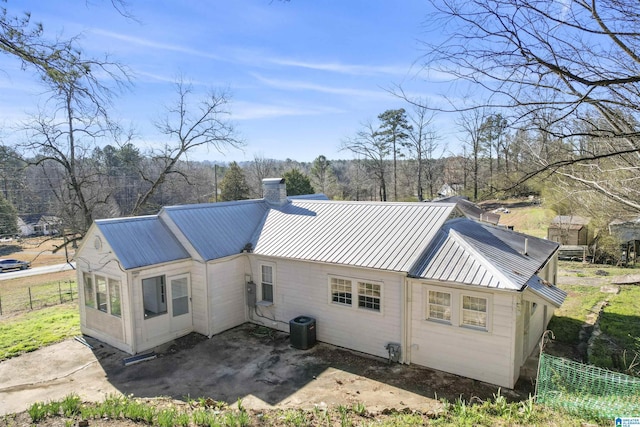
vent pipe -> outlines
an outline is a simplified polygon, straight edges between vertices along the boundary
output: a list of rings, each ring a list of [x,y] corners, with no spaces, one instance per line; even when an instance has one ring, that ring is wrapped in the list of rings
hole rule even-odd
[[[526,255],[528,255],[528,238],[525,238],[524,245],[524,250],[523,254]]]

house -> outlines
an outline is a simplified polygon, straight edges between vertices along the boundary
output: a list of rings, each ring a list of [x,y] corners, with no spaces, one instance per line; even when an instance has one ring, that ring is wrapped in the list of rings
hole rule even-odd
[[[45,214],[27,214],[27,215],[18,215],[18,226],[20,230],[20,235],[24,237],[33,236],[46,236],[59,234],[63,222],[56,216]]]
[[[82,332],[131,354],[140,353],[194,331],[209,337],[249,321],[288,332],[291,320],[303,315],[316,319],[316,340],[385,358],[393,346],[398,362],[413,363],[512,388],[518,379],[520,368],[537,344],[554,311],[564,301],[565,294],[555,286],[558,244],[465,218],[455,203],[407,203],[330,201],[321,196],[287,198],[284,179],[264,179],[264,199],[167,207],[154,216],[99,220],[91,226],[76,254]]]
[[[591,219],[570,215],[559,215],[554,218],[548,228],[547,239],[560,243],[561,245],[574,246],[587,246],[590,242],[590,237],[588,225]]]
[[[495,225],[498,225],[500,218],[500,214],[485,211],[480,207],[466,198],[458,196],[452,196],[435,199],[432,202],[445,203],[455,203],[460,211],[468,218],[474,219],[478,221],[485,222]]]
[[[638,257],[638,252],[640,252],[640,217],[635,216],[623,219],[617,219],[609,223],[609,233],[617,238],[620,243],[622,252],[621,261],[624,265],[630,263],[635,264]]]

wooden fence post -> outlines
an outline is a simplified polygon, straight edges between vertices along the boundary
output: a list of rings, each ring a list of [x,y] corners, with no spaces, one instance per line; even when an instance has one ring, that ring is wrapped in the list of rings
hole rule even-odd
[[[28,288],[28,289],[30,305],[30,309],[33,310],[32,298],[31,287]]]
[[[59,286],[59,297],[61,305],[63,303],[63,299],[61,289],[61,284],[60,280],[58,284]]]

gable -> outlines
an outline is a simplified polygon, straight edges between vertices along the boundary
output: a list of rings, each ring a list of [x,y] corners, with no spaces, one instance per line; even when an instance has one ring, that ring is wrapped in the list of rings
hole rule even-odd
[[[455,204],[309,201],[296,200],[280,209],[272,209],[267,213],[264,223],[256,233],[254,252],[260,255],[396,271],[407,272],[435,236],[439,229],[454,211]]]
[[[207,261],[241,253],[248,243],[252,243],[256,229],[263,221],[268,208],[265,202],[261,200],[240,201],[166,207],[159,214],[160,218],[171,220],[179,230],[203,259]]]
[[[446,223],[430,248],[411,271],[411,276],[427,279],[446,281],[503,289],[522,290],[532,276],[546,263],[559,247],[557,243],[521,234],[507,229],[496,227],[466,219],[455,219]]]
[[[96,220],[95,224],[107,240],[124,269],[129,269],[158,264],[190,258],[189,254],[157,216],[146,216],[129,218],[102,220]]]

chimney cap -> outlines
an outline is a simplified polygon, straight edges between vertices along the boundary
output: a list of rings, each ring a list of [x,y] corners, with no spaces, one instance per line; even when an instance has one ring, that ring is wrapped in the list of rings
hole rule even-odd
[[[263,184],[281,184],[285,183],[285,179],[283,178],[265,178],[262,180]]]

